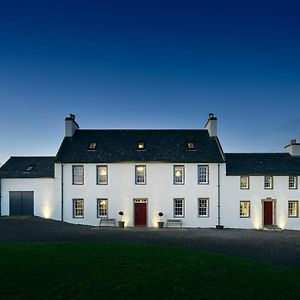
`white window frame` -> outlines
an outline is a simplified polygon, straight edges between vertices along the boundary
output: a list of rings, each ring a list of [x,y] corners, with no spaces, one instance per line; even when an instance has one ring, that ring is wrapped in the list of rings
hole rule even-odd
[[[251,207],[250,202],[249,200],[242,200],[241,202],[240,200],[239,212],[240,210],[239,215],[240,213],[240,218],[250,218],[251,211]],[[242,212],[242,204],[244,204],[245,203],[249,204],[248,205],[246,209],[247,209],[248,213],[247,215],[243,215]]]
[[[241,175],[243,176],[240,176],[240,189],[243,190],[248,190],[249,188],[249,183],[250,179],[249,176],[245,175]],[[246,183],[244,185],[243,179],[246,179]]]
[[[173,212],[174,218],[184,218],[185,214],[185,199],[183,198],[174,198],[173,201]],[[181,206],[178,205],[180,200],[181,204]],[[181,213],[178,213],[178,210],[181,210]]]
[[[274,181],[274,180],[273,176],[267,175],[265,176],[264,177],[264,189],[273,189]],[[267,183],[267,178],[271,178],[270,179],[269,185],[267,185],[268,181]]]
[[[135,168],[135,184],[140,185],[145,185],[146,183],[146,165],[136,165]],[[143,174],[139,174],[139,168],[143,168]]]
[[[103,218],[108,217],[108,199],[106,198],[98,198],[97,201],[97,218]],[[106,206],[105,208],[101,207],[103,201],[104,203],[105,201],[105,206]]]
[[[198,165],[198,184],[204,185],[208,185],[209,183],[209,165]],[[206,170],[205,173],[201,173],[200,175],[200,171],[201,169],[205,169]],[[205,178],[205,180],[202,179]]]
[[[298,218],[299,216],[299,201],[297,200],[289,200],[288,203],[288,217],[291,218]],[[293,208],[296,208],[296,215],[294,214],[293,213]],[[295,205],[295,207],[292,206]]]
[[[289,176],[289,189],[298,189],[298,177],[296,176]]]
[[[83,185],[84,183],[84,166],[82,165],[73,165],[72,168],[72,184],[75,185]],[[75,172],[77,169],[81,169],[83,171],[76,174]]]
[[[76,199],[73,199],[73,218],[84,218],[84,199],[80,198]],[[82,202],[82,208],[80,208],[76,205],[78,205],[78,202]],[[79,214],[79,211],[82,211],[82,214]]]
[[[100,185],[107,185],[108,183],[108,166],[106,165],[97,165],[96,169],[97,171],[97,184]],[[105,174],[101,174],[103,169],[104,171],[105,169]]]
[[[185,166],[183,165],[174,165],[173,170],[173,184],[176,185],[184,185],[185,183]],[[180,175],[178,176],[177,172],[180,172]]]
[[[209,198],[198,198],[198,217],[201,218],[209,217]],[[200,211],[205,211],[205,214],[200,213]]]

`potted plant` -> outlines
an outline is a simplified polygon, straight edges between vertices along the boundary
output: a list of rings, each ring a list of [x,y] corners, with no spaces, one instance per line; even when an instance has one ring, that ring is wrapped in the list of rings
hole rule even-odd
[[[162,218],[163,214],[164,213],[160,212],[158,214],[160,218],[160,221],[158,221],[158,228],[163,228],[164,224],[163,220],[162,222],[161,220],[161,216]]]
[[[124,223],[126,223],[122,220],[122,216],[124,215],[123,211],[120,211],[119,214],[121,217],[120,221],[119,222],[119,227],[124,228]]]

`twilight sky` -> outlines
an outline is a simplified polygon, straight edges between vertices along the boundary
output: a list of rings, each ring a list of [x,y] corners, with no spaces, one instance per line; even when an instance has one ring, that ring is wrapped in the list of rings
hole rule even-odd
[[[219,137],[226,152],[280,152],[291,138],[300,138],[300,1],[254,0],[166,1],[162,0],[138,1],[125,0],[89,1],[45,1],[9,1],[1,2],[0,14],[0,162],[4,163],[12,155],[55,155],[64,134],[64,117],[73,112],[81,128],[203,128],[209,112],[214,112],[218,118]]]

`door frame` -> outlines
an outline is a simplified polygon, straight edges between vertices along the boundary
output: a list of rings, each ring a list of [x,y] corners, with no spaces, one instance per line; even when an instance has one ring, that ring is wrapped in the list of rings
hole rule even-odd
[[[148,227],[148,198],[133,198],[133,214],[134,226],[143,226]],[[136,225],[135,222],[136,222],[135,215],[135,203],[145,203],[146,205],[146,224],[144,225]]]
[[[272,211],[273,209],[272,218],[272,225],[268,225],[271,226],[276,226],[276,209],[277,199],[273,199],[270,197],[265,198],[267,199],[263,199],[261,200],[262,206],[262,227],[269,226],[264,224],[265,223],[264,216],[264,203],[267,202],[272,202]]]

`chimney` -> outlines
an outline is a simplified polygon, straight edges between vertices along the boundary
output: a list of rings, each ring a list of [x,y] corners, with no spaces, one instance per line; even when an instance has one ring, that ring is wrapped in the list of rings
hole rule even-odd
[[[211,137],[216,137],[217,135],[217,119],[215,115],[213,114],[215,113],[209,113],[207,122],[205,126],[203,127],[208,130],[208,132]]]
[[[72,137],[75,131],[75,130],[79,129],[79,125],[76,123],[75,119],[75,115],[71,114],[69,116],[65,118],[65,137]]]
[[[285,151],[289,153],[290,155],[295,156],[296,156],[300,155],[300,144],[298,143],[297,143],[296,139],[292,139],[288,145],[286,146],[285,147]]]

